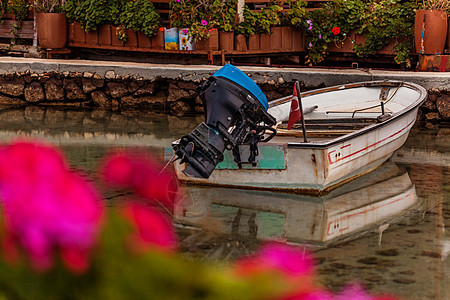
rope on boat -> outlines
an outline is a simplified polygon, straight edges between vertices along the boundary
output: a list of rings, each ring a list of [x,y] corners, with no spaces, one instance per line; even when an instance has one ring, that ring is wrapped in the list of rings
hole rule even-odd
[[[171,159],[170,159],[158,174],[159,175],[163,172],[164,172],[166,168],[167,168],[169,164],[173,163],[176,159],[176,155],[174,153]]]

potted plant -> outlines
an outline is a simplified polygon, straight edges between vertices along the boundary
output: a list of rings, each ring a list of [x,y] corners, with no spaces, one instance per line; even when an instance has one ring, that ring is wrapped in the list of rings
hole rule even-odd
[[[306,34],[307,38],[306,43],[308,53],[306,59],[306,64],[314,65],[323,61],[330,51],[343,52],[353,52],[355,41],[355,31],[361,26],[360,21],[361,15],[366,6],[362,0],[354,0],[350,1],[340,0],[334,0],[324,4],[322,8],[309,12],[307,19],[304,24]]]
[[[99,40],[98,29],[103,25],[116,24],[120,19],[120,15],[123,5],[127,0],[67,0],[64,6],[64,10],[69,21],[79,23],[86,33],[86,43],[89,44],[98,45]]]
[[[256,32],[258,25],[258,18],[259,14],[253,11],[245,4],[243,14],[244,21],[237,24],[235,31],[235,50],[239,51],[254,50],[259,50],[260,46],[260,34]],[[248,46],[247,43],[247,38],[248,40]]]
[[[444,49],[447,36],[447,28],[448,24],[447,19],[447,12],[450,8],[450,1],[423,0],[422,9],[418,9],[416,12],[416,16],[414,26],[415,47],[417,53],[424,54],[442,54]]]
[[[65,15],[62,10],[59,0],[35,0],[35,11],[37,14],[38,43],[41,48],[48,48],[52,49],[65,48],[67,44],[67,20]]]
[[[236,23],[236,10],[237,0],[225,0],[223,1],[214,1],[213,4],[213,11],[212,9],[213,19],[218,20],[219,40],[219,49],[224,50],[234,50],[234,31]]]
[[[394,59],[399,64],[404,64],[405,67],[411,67],[411,53],[413,52],[414,24],[414,12],[417,7],[416,2],[401,2],[398,0],[385,0],[383,1],[370,3],[366,8],[361,18],[361,26],[357,31],[355,50],[358,56],[367,56],[377,54],[386,54],[395,55]]]
[[[278,26],[281,24],[281,13],[282,9],[279,5],[271,4],[266,7],[262,9],[259,15],[258,22],[258,30],[261,34],[260,39],[260,50],[282,50],[282,32],[281,27]]]
[[[75,45],[85,44],[86,41],[85,32],[81,25],[79,21],[79,17],[77,12],[78,4],[81,0],[66,0],[62,8],[66,16],[68,23],[68,43],[71,44],[77,44]]]
[[[151,42],[150,38],[154,36],[160,28],[161,20],[160,16],[151,1],[146,0],[132,0],[134,1],[129,1],[125,4],[120,17],[120,22],[123,28],[127,30],[127,39],[122,42],[130,42],[129,37],[137,35],[135,46],[146,48],[151,48]],[[129,43],[128,46],[134,46]]]
[[[283,31],[282,38],[282,45],[283,49],[291,49],[297,51],[304,51],[304,37],[303,24],[305,23],[307,15],[307,2],[302,0],[296,1],[288,0],[286,3],[288,7],[287,11],[283,12],[281,19],[281,23]]]
[[[247,49],[245,41],[246,36],[248,39],[248,50],[262,50],[281,49],[281,30],[273,30],[274,26],[281,24],[281,18],[280,11],[283,9],[277,5],[271,4],[263,8],[258,12],[253,11],[247,6],[245,5],[243,15],[245,20],[237,25],[236,32],[237,33],[235,41],[236,45],[236,50],[245,50]]]
[[[117,40],[116,35],[116,28],[120,25],[121,17],[124,7],[127,2],[126,0],[117,0],[115,1],[109,1],[106,3],[109,8],[107,17],[103,21],[102,23],[97,26],[98,40],[98,44],[102,46],[109,46],[114,44],[122,46],[121,42]]]
[[[217,27],[219,23],[214,17],[215,11],[221,7],[221,6],[213,4],[218,1],[208,0],[173,0],[170,4],[170,14],[169,14],[171,26],[177,28],[188,29],[189,35],[195,43],[196,50],[205,50],[209,49],[214,50],[218,50],[218,34]]]

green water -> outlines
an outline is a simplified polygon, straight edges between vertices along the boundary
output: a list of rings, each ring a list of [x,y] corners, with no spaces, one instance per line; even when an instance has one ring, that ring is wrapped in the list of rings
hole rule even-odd
[[[432,130],[414,128],[404,146],[396,152],[392,159],[372,174],[351,183],[323,198],[313,198],[281,194],[209,188],[184,188],[183,205],[175,209],[175,218],[180,241],[180,249],[186,257],[207,260],[231,261],[256,250],[261,243],[269,239],[281,239],[301,248],[306,247],[315,252],[320,282],[329,289],[338,290],[346,283],[356,281],[361,282],[371,291],[392,293],[408,299],[450,299],[450,164],[450,129]],[[69,111],[50,109],[0,109],[0,138],[3,143],[20,137],[44,140],[59,146],[64,150],[71,165],[86,174],[87,179],[97,181],[96,170],[105,154],[113,148],[143,148],[150,151],[162,161],[171,158],[163,151],[176,139],[192,130],[203,118],[183,118],[135,113],[119,114],[102,111]],[[351,216],[365,213],[363,218],[357,218],[349,225],[354,231],[344,232],[338,239],[326,234],[333,225],[331,215],[345,210],[355,212]],[[104,195],[110,206],[124,200],[124,191],[108,191]],[[402,202],[398,199],[412,199],[407,206],[397,211],[391,204]]]

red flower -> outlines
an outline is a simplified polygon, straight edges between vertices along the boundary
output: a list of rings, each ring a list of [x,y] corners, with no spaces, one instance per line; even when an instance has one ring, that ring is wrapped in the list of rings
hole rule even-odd
[[[334,27],[332,30],[332,32],[334,35],[338,35],[339,34],[341,30],[340,31],[340,27]]]

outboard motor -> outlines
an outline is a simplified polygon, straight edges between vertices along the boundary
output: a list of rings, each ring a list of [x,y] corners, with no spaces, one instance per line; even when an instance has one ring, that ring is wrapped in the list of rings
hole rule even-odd
[[[235,163],[241,168],[241,160],[238,147],[239,144],[250,144],[250,153],[249,162],[254,164],[258,152],[257,143],[266,142],[276,135],[276,130],[269,126],[276,125],[276,120],[267,112],[268,102],[264,94],[252,79],[232,65],[227,64],[211,76],[201,87],[200,96],[203,103],[205,114],[205,121],[196,127],[193,131],[172,144],[176,156],[181,159],[181,163],[187,163],[187,167],[183,172],[187,175],[202,178],[209,178],[218,163],[224,160],[223,151],[228,150],[233,151]],[[264,140],[264,136],[266,129],[272,133]]]

